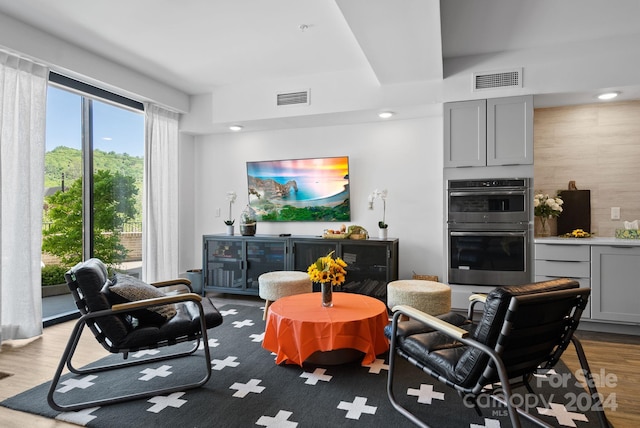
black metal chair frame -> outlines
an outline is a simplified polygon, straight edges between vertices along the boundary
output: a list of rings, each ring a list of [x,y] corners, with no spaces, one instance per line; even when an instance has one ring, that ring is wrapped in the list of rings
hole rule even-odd
[[[528,380],[533,373],[524,376],[517,382],[509,377],[507,368],[502,359],[501,340],[492,348],[471,338],[469,331],[413,308],[405,305],[400,305],[393,308],[394,313],[391,326],[389,358],[389,370],[387,384],[387,395],[393,407],[419,427],[430,427],[427,424],[400,404],[395,398],[393,388],[397,356],[401,356],[432,377],[454,388],[462,394],[469,394],[474,398],[481,394],[486,394],[492,399],[506,406],[513,427],[521,427],[520,415],[540,426],[553,428],[552,426],[513,404],[512,389],[523,385],[532,393]],[[488,390],[480,382],[471,389],[455,384],[432,369],[423,365],[399,346],[397,338],[398,327],[403,315],[424,324],[434,330],[463,344],[477,349],[488,356],[493,364],[483,375],[494,370],[500,382],[500,388]],[[574,345],[592,400],[602,427],[609,427],[583,348],[579,340],[573,335],[589,295],[590,289],[571,289],[516,296],[511,298],[506,316],[500,333],[502,340],[510,334],[509,315],[517,311],[519,304],[565,296],[576,296],[576,305],[572,315],[570,325],[545,368],[550,368],[556,363],[570,341]],[[467,319],[472,322],[473,306],[487,296],[475,295],[470,298],[471,302]],[[504,396],[495,395],[500,391]]]
[[[59,363],[48,392],[47,399],[48,403],[53,409],[66,412],[122,402],[176,392],[199,387],[206,383],[211,377],[210,351],[208,345],[208,336],[204,309],[201,303],[203,297],[192,292],[190,281],[185,278],[150,284],[156,287],[177,286],[187,292],[161,297],[114,305],[109,309],[98,311],[88,312],[83,297],[77,287],[77,283],[69,283],[73,296],[82,315],[75,324]],[[164,388],[159,388],[135,393],[119,395],[99,400],[90,400],[69,405],[62,405],[55,401],[54,395],[57,388],[65,366],[74,374],[82,375],[119,369],[138,365],[149,364],[188,356],[197,351],[201,342],[204,342],[204,376],[199,380]],[[197,306],[199,313],[200,332],[197,336],[187,335],[175,340],[156,343],[148,346],[134,349],[124,349],[114,348],[106,341],[103,333],[95,321],[101,317],[126,314],[142,309],[181,302],[192,302]],[[123,362],[85,368],[76,368],[72,362],[85,326],[88,326],[102,346],[111,353],[123,353]],[[127,359],[130,352],[169,346],[192,340],[196,341],[195,345],[188,350],[176,352],[156,357],[143,358],[135,361]]]

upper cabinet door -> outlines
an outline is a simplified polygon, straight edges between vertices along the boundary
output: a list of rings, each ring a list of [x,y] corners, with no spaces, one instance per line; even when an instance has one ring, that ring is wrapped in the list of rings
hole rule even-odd
[[[487,104],[485,100],[474,100],[448,103],[444,103],[444,167],[459,167],[486,166],[487,149],[486,140],[487,135],[486,130]]]
[[[495,165],[512,165],[533,164],[533,95],[491,99],[487,99],[487,151],[486,164],[490,166]]]

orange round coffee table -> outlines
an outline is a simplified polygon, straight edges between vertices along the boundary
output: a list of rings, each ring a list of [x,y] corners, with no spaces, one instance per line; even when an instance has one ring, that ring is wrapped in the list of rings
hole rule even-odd
[[[317,351],[330,351],[354,349],[364,354],[362,365],[375,362],[376,356],[388,350],[389,343],[384,334],[384,328],[389,322],[385,303],[371,297],[354,293],[336,292],[333,296],[333,307],[322,307],[320,293],[306,293],[280,298],[270,306],[263,343],[264,348],[276,353],[276,365],[284,362],[300,365]]]

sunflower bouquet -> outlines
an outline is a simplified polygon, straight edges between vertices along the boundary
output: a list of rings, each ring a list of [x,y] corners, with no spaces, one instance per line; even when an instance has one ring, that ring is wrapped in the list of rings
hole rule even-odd
[[[346,278],[346,271],[347,263],[340,258],[339,257],[333,258],[334,251],[332,251],[327,255],[319,258],[308,267],[308,275],[312,282],[323,284],[330,284],[333,286],[338,286],[344,283]]]

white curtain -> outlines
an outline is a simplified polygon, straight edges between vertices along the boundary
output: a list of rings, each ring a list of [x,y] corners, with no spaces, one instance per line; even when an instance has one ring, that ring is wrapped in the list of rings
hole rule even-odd
[[[0,51],[0,191],[1,195],[0,214],[0,343],[4,340],[28,338],[42,334],[41,274],[42,212],[43,211],[46,101],[48,78],[48,68]]]
[[[142,278],[148,282],[160,281],[177,277],[178,273],[178,144],[179,137],[178,126],[179,114],[164,109],[154,105],[145,105],[145,125],[144,188],[143,228],[143,267]]]

